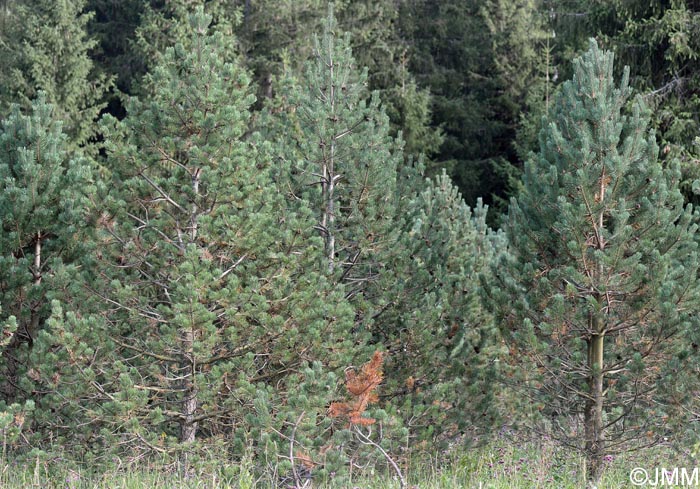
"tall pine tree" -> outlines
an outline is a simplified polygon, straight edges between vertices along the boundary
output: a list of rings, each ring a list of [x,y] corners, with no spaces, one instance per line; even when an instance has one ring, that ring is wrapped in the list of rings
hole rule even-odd
[[[550,115],[550,122],[540,133],[540,151],[526,163],[522,194],[511,202],[507,231],[513,259],[498,264],[496,272],[501,288],[493,291],[512,351],[523,364],[523,383],[553,420],[554,433],[586,454],[588,480],[595,484],[601,475],[604,455],[657,440],[665,416],[674,408],[662,394],[674,389],[657,387],[674,382],[671,369],[681,366],[688,353],[684,335],[698,326],[698,255],[695,237],[697,225],[692,209],[683,207],[683,198],[678,189],[679,172],[677,164],[662,168],[653,131],[648,130],[649,113],[637,97],[628,116],[622,112],[630,97],[627,69],[618,88],[613,85],[613,53],[602,51],[593,40],[588,51],[574,62],[574,78],[564,84]],[[582,432],[566,423],[567,416],[582,417]]]
[[[70,157],[68,138],[63,132],[61,123],[55,120],[54,108],[41,92],[39,98],[31,104],[30,114],[24,115],[19,105],[13,105],[11,115],[3,121],[0,131],[0,220],[3,230],[0,236],[0,306],[2,310],[2,322],[9,320],[16,328],[0,360],[3,379],[0,402],[32,398],[32,393],[25,383],[26,376],[34,366],[29,358],[31,347],[50,314],[50,300],[70,295],[66,290],[70,288],[67,269],[83,252],[81,234],[87,224],[85,194],[91,189],[90,168],[85,159]]]
[[[355,350],[360,351],[368,340],[381,351],[388,346],[385,335],[376,329],[376,321],[386,311],[392,300],[388,292],[394,277],[388,266],[397,252],[396,243],[398,237],[397,212],[403,193],[397,190],[397,181],[403,161],[402,142],[391,136],[389,120],[383,110],[377,92],[369,93],[366,86],[367,71],[358,69],[352,54],[349,36],[339,34],[334,14],[331,10],[322,36],[316,39],[314,55],[307,61],[302,77],[295,78],[293,73],[287,75],[277,97],[273,99],[259,122],[267,138],[279,142],[275,148],[280,164],[289,165],[290,174],[277,173],[280,186],[296,205],[312,208],[316,219],[314,229],[323,244],[322,255],[315,268],[328,276],[329,280],[354,309],[354,325],[346,333],[348,339],[356,344]],[[398,417],[392,417],[387,423],[385,443],[395,442],[388,427],[396,424]],[[406,187],[414,189],[417,181],[411,179]],[[405,174],[415,178],[413,172],[407,169]],[[386,378],[393,375],[390,370],[385,370]]]
[[[381,255],[392,247],[396,234],[393,224],[395,218],[397,169],[402,161],[401,142],[390,137],[388,117],[381,111],[379,97],[366,91],[367,71],[356,68],[348,36],[338,35],[335,17],[331,11],[322,37],[317,40],[314,55],[306,64],[303,76],[281,93],[282,112],[274,118],[272,135],[280,139],[279,157],[292,165],[292,175],[287,179],[290,194],[311,206],[317,216],[316,228],[324,243],[324,265],[335,281],[347,287],[347,296],[361,298],[381,276],[382,264]],[[366,311],[359,320],[371,320],[371,313]]]

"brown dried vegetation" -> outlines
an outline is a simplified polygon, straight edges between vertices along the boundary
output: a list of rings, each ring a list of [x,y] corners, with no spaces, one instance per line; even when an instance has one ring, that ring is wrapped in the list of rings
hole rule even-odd
[[[374,403],[378,401],[378,397],[375,391],[381,383],[383,379],[382,365],[383,361],[383,356],[380,351],[376,351],[371,360],[361,367],[359,374],[350,368],[346,372],[346,387],[352,399],[346,402],[332,402],[327,413],[332,418],[347,418],[350,425],[357,425],[366,426],[376,423],[375,419],[363,416],[369,404]]]

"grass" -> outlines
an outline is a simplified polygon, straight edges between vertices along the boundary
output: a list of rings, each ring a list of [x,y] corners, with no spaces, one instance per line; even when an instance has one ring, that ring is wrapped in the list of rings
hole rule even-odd
[[[414,460],[412,465],[405,468],[409,489],[508,489],[512,488],[535,489],[545,488],[578,489],[585,486],[583,460],[545,440],[537,444],[521,444],[517,446],[505,440],[500,440],[480,449],[455,453],[444,457],[438,456],[431,460]],[[168,489],[172,488],[195,489],[261,489],[275,486],[269,481],[256,481],[246,467],[233,467],[235,475],[224,476],[225,471],[198,477],[186,477],[163,470],[116,471],[100,474],[94,474],[70,470],[60,465],[37,461],[31,466],[16,466],[10,463],[1,464],[0,487],[7,489],[50,488],[71,489],[135,489],[139,488]],[[685,467],[692,469],[691,462],[668,448],[659,448],[609,459],[599,489],[633,487],[629,480],[630,472],[634,467],[643,467],[653,476],[656,467]],[[343,486],[313,484],[314,489],[399,489],[399,483],[392,475],[372,476],[366,474],[354,479],[351,484]]]

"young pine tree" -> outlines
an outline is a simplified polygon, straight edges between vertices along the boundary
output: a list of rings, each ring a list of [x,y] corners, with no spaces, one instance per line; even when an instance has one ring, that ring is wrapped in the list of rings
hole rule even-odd
[[[503,235],[493,235],[485,222],[487,209],[480,204],[472,210],[466,204],[448,176],[444,174],[433,181],[428,181],[427,188],[409,201],[402,213],[401,232],[396,248],[402,251],[396,254],[391,265],[392,283],[387,294],[393,299],[385,312],[377,318],[375,329],[390,353],[387,360],[386,394],[392,397],[416,440],[431,442],[431,449],[453,439],[459,432],[476,432],[492,427],[498,418],[494,403],[497,393],[495,380],[498,350],[498,334],[491,314],[483,307],[477,285],[481,274],[487,275]]]
[[[664,169],[658,160],[654,132],[648,130],[648,114],[640,98],[633,101],[630,114],[623,113],[630,96],[627,68],[618,88],[613,83],[613,53],[602,51],[593,40],[588,51],[574,62],[574,79],[565,83],[550,113],[550,123],[540,132],[540,149],[526,164],[522,194],[511,202],[507,228],[513,260],[500,262],[495,269],[501,288],[492,295],[500,301],[499,311],[513,355],[517,355],[523,370],[522,386],[530,387],[538,405],[552,418],[555,435],[580,448],[587,458],[587,477],[592,484],[600,478],[605,455],[655,441],[664,433],[659,429],[674,405],[662,394],[674,389],[659,387],[674,380],[669,374],[687,355],[684,334],[698,326],[698,255],[695,237],[697,223],[691,208],[685,208],[678,187],[679,172],[676,164]],[[582,432],[567,423],[571,416],[583,419]]]
[[[280,159],[291,163],[293,174],[288,180],[288,192],[314,209],[317,217],[316,230],[323,239],[325,257],[322,267],[326,269],[336,283],[344,285],[348,297],[353,299],[358,307],[358,322],[371,321],[372,309],[382,302],[376,291],[376,284],[381,278],[383,258],[396,238],[394,223],[395,218],[397,169],[402,161],[401,143],[390,136],[388,119],[380,107],[379,99],[366,91],[366,70],[360,72],[355,65],[348,38],[337,35],[335,18],[331,12],[321,38],[316,40],[314,56],[306,62],[304,75],[280,95],[285,110],[274,118],[272,134],[281,141],[279,149]]]
[[[356,346],[349,353],[359,360],[354,365],[367,360],[364,344],[370,338],[377,349],[384,349],[386,337],[375,328],[375,321],[386,311],[391,299],[389,291],[395,278],[387,266],[401,250],[395,248],[399,230],[396,219],[397,206],[401,200],[396,186],[400,166],[403,162],[402,143],[391,136],[388,118],[382,109],[377,94],[370,94],[366,88],[367,73],[356,68],[348,36],[338,36],[335,18],[331,11],[321,39],[317,39],[314,55],[307,61],[303,75],[296,79],[290,73],[284,80],[284,84],[261,117],[261,125],[267,129],[266,138],[280,142],[275,147],[279,162],[291,169],[290,174],[276,173],[281,187],[296,205],[313,209],[316,220],[314,228],[323,245],[315,270],[323,273],[354,309],[354,325],[344,333]],[[389,428],[398,425],[397,418],[384,416],[385,449],[392,450],[390,445],[400,431]],[[388,369],[386,379],[393,375]],[[341,446],[349,447],[347,439]]]
[[[11,113],[0,128],[0,221],[2,228],[0,235],[0,305],[2,312],[0,323],[12,324],[15,331],[10,339],[5,337],[7,345],[0,360],[3,381],[0,389],[0,402],[20,399],[31,395],[23,384],[23,378],[32,366],[28,361],[28,352],[49,315],[51,299],[60,297],[65,285],[66,266],[80,255],[81,244],[78,235],[86,223],[81,200],[90,183],[89,167],[83,159],[72,158],[68,152],[69,142],[62,129],[62,124],[55,119],[54,107],[46,101],[44,94],[40,93],[39,98],[32,103],[29,114],[23,115],[19,105],[12,106]]]
[[[188,35],[187,18],[199,8],[203,8],[207,14],[212,16],[212,23],[210,27],[227,35],[231,34],[233,25],[237,23],[235,0],[208,0],[204,2],[200,0],[171,0],[167,2],[153,1],[142,2],[140,17],[134,32],[134,40],[131,46],[147,71],[152,71],[167,48],[185,40]],[[232,42],[227,48],[227,60],[236,53],[237,42]],[[138,82],[145,73],[135,73],[131,83]]]
[[[397,29],[398,11],[394,0],[340,0],[332,3],[341,30],[349,33],[353,55],[359,67],[368,67],[367,85],[369,89],[380,93],[383,104],[391,120],[393,134],[401,131],[407,153],[414,155],[422,154],[431,155],[437,151],[442,141],[441,130],[431,126],[431,97],[428,91],[417,87],[416,82],[407,68],[408,60],[405,47]],[[297,0],[293,1],[257,0],[244,3],[242,23],[238,31],[248,64],[259,81],[261,100],[272,98],[285,89],[276,82],[283,73],[303,74],[306,61],[314,54],[314,38],[308,34],[322,32],[329,1],[323,0]]]

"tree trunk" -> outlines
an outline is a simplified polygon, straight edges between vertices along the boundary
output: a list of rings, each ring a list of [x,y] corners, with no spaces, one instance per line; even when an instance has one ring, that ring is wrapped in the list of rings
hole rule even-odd
[[[587,357],[589,372],[588,380],[590,397],[586,401],[584,414],[585,436],[585,450],[587,465],[587,479],[590,485],[596,485],[602,474],[605,445],[605,436],[603,426],[603,369],[604,335],[601,318],[593,317],[590,322],[594,332],[588,342],[588,353]]]
[[[329,272],[333,273],[335,266],[335,204],[334,200],[335,184],[337,180],[335,172],[336,134],[334,134],[330,140],[329,154],[323,156],[324,166],[322,172],[323,178],[322,183],[323,207],[322,226],[325,233],[324,237],[325,241]],[[331,113],[335,115],[335,102],[334,67],[332,56],[328,63],[331,83],[329,98],[331,106]]]
[[[194,420],[198,404],[197,399],[197,391],[192,372],[187,380],[185,380],[185,389],[183,403],[183,411],[184,419],[181,425],[181,432],[180,441],[184,443],[190,443],[195,441],[198,426],[198,422]]]
[[[4,373],[5,379],[0,385],[0,393],[5,401],[13,402],[18,392],[19,377],[17,373],[22,362],[17,354],[22,344],[26,343],[31,350],[33,346],[33,341],[39,331],[41,323],[40,311],[45,299],[42,295],[31,303],[28,299],[32,292],[25,288],[20,295],[27,297],[26,305],[21,301],[20,307],[29,309],[29,317],[27,321],[20,316],[21,310],[14,311],[19,323],[18,328],[1,349],[0,353],[3,357],[6,367]],[[43,276],[42,271],[42,254],[43,238],[40,230],[35,234],[34,249],[34,258],[31,270],[33,277],[32,287],[37,288],[41,286]]]
[[[198,391],[196,383],[196,364],[194,346],[196,338],[195,324],[191,324],[189,328],[183,332],[183,350],[181,367],[183,372],[183,398],[181,432],[180,441],[184,443],[191,443],[195,441],[198,425],[195,416],[198,405]],[[195,168],[192,173],[192,188],[194,196],[190,218],[190,235],[191,243],[196,243],[198,228],[199,207],[197,202],[202,168]]]
[[[35,239],[34,264],[32,272],[34,281],[33,285],[36,289],[41,285],[42,279],[42,239],[41,232],[37,232]],[[33,344],[33,340],[38,331],[40,323],[40,309],[42,304],[42,300],[38,300],[31,308],[30,319],[28,326],[26,328],[27,340],[31,348]]]
[[[587,357],[589,397],[586,401],[584,411],[585,439],[585,449],[587,465],[587,478],[589,486],[595,487],[602,474],[605,449],[605,435],[603,425],[603,373],[604,351],[605,321],[600,315],[606,298],[596,293],[596,311],[590,311],[588,329],[591,335],[588,341],[588,348]],[[605,228],[605,209],[598,212],[597,221],[594,229],[596,240],[596,246],[600,252],[605,252],[606,244],[603,232]],[[604,165],[599,180],[598,202],[605,202],[608,179]],[[599,261],[594,274],[597,283],[603,283],[605,275],[603,264]]]

